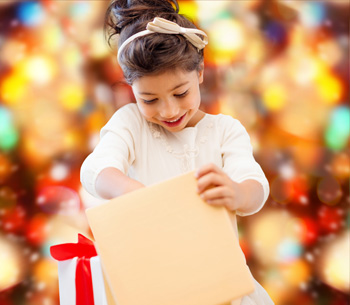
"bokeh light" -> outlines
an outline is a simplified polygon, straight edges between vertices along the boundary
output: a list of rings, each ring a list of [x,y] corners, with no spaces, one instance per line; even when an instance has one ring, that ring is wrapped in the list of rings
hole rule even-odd
[[[238,22],[233,19],[221,19],[212,24],[210,28],[209,35],[209,39],[211,43],[210,49],[211,48],[217,64],[222,65],[228,64],[240,56],[244,47],[246,43],[245,38],[244,28]]]
[[[13,165],[12,163],[6,155],[0,153],[0,183],[4,183],[5,180],[11,175],[13,167]]]
[[[271,86],[266,88],[265,92],[263,94],[263,100],[264,104],[268,110],[272,111],[276,111],[281,109],[285,105],[287,96],[287,92],[283,85],[277,84],[271,84]]]
[[[296,260],[288,264],[286,264],[282,267],[282,271],[283,277],[288,284],[292,287],[299,287],[303,283],[307,283],[311,276],[310,271],[310,267],[306,261],[299,259],[301,260]]]
[[[328,147],[334,150],[340,150],[344,149],[347,145],[349,140],[350,130],[350,108],[345,106],[341,106],[336,108],[332,111],[328,127],[325,133],[325,139]]]
[[[82,108],[82,106],[85,100],[83,99],[85,98],[84,89],[80,86],[76,84],[72,83],[66,83],[61,87],[59,98],[61,103],[64,108],[70,111],[80,110],[78,109]]]
[[[323,3],[322,2],[310,1],[301,4],[300,17],[302,23],[307,27],[313,28],[314,27],[320,26],[324,19],[326,15],[326,11]]]
[[[16,104],[17,103],[25,97],[28,81],[23,75],[15,74],[11,74],[6,76],[0,84],[0,96],[2,100],[6,103],[10,105]]]
[[[19,136],[13,121],[13,117],[10,111],[4,107],[0,107],[0,149],[4,150],[5,151],[13,149],[17,144],[19,137]]]
[[[26,53],[27,45],[26,47],[25,43],[17,39],[11,39],[7,40],[2,46],[0,50],[0,60],[9,66],[14,66],[21,60],[25,57]]]
[[[57,72],[57,66],[55,62],[51,58],[47,57],[39,56],[34,56],[36,57],[29,58],[22,64],[20,68],[25,76],[35,84],[44,85],[51,81],[55,76]]]
[[[40,2],[36,1],[26,1],[24,2],[20,2],[17,8],[17,16],[21,23],[22,23],[26,26],[37,26],[41,24],[45,16],[45,14]]]
[[[42,211],[48,214],[60,214],[73,215],[80,211],[80,200],[78,194],[73,190],[69,188],[61,186],[48,186],[41,189],[38,194],[36,201],[37,204]]]
[[[302,228],[299,220],[293,218],[293,216],[288,213],[284,213],[282,214],[277,211],[271,211],[255,217],[254,222],[250,223],[250,227],[248,229],[248,233],[249,237],[252,242],[252,254],[263,264],[273,265],[278,262],[288,262],[297,259],[302,253]]]
[[[321,266],[319,272],[323,278],[321,279],[331,286],[344,292],[349,293],[350,291],[350,276],[349,272],[350,268],[350,259],[349,261],[350,253],[349,243],[350,237],[350,231],[345,231],[334,240],[323,246],[322,252],[322,256],[319,262]]]
[[[7,239],[2,235],[0,235],[0,271],[1,269],[0,276],[0,291],[7,289],[13,286],[22,280],[25,273],[25,267],[24,263],[23,258],[18,250],[18,246],[13,242],[12,242]]]
[[[204,82],[201,86],[201,109],[212,114],[223,113],[239,120],[249,133],[254,155],[270,182],[270,195],[264,207],[255,216],[237,217],[240,244],[253,275],[267,291],[276,305],[347,305],[349,297],[349,231],[350,225],[349,196],[350,158],[349,58],[349,1],[332,0],[316,1],[265,1],[261,0],[229,1],[179,0],[180,13],[187,15],[210,37],[204,52]],[[117,109],[135,100],[132,91],[126,84],[116,58],[116,36],[109,47],[104,39],[103,20],[109,1],[1,0],[0,5],[0,282],[0,304],[59,305],[57,265],[49,255],[50,246],[59,243],[76,242],[78,232],[91,237],[84,209],[106,202],[91,195],[80,185],[80,168],[83,161],[98,143],[100,130]]]
[[[325,103],[329,103],[332,104],[337,103],[340,99],[342,95],[343,91],[341,82],[333,75],[329,73],[324,73],[326,74],[320,74],[316,79],[316,84],[318,85],[319,93],[322,99]]]

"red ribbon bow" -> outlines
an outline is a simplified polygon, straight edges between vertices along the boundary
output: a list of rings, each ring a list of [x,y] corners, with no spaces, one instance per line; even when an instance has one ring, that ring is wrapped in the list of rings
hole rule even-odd
[[[52,257],[59,261],[70,259],[77,257],[76,276],[75,280],[76,288],[76,305],[94,305],[93,289],[92,280],[90,261],[91,257],[97,256],[96,250],[92,241],[88,239],[84,236],[78,233],[78,243],[70,243],[55,245],[50,247],[50,252]]]

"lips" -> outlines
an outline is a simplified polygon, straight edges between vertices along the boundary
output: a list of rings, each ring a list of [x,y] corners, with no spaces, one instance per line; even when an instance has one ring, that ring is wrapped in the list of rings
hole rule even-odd
[[[179,125],[180,125],[184,118],[186,114],[185,114],[179,118],[175,120],[169,121],[162,121],[165,125],[171,127],[175,127]]]

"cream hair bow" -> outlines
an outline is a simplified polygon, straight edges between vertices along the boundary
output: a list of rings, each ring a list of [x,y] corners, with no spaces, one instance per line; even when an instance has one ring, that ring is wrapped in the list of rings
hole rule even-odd
[[[135,39],[142,36],[148,35],[153,33],[176,34],[180,34],[184,36],[187,40],[199,50],[203,49],[208,43],[208,37],[206,33],[198,29],[190,28],[184,28],[180,26],[176,23],[170,21],[159,17],[155,17],[153,21],[147,24],[146,30],[137,33],[131,36],[126,40],[123,43],[118,50],[118,62],[121,53],[125,46]],[[196,34],[199,34],[203,36],[203,38],[200,37]]]

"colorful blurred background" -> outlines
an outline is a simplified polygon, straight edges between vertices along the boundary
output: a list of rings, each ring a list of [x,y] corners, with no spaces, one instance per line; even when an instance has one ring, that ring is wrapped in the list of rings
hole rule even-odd
[[[255,215],[239,219],[240,242],[253,274],[266,289],[277,305],[349,305],[350,268],[349,264],[350,240],[349,184],[350,166],[349,135],[350,125],[349,90],[349,0],[308,1],[232,0],[228,1],[180,1],[181,12],[189,17],[209,35],[209,44],[205,51],[205,81],[202,87],[202,109],[210,113],[225,113],[239,119],[250,133],[256,159],[260,163],[270,182],[271,193],[265,208]],[[77,241],[77,232],[90,235],[83,208],[100,203],[82,189],[79,179],[80,165],[99,140],[99,130],[119,107],[133,101],[132,91],[123,81],[122,73],[116,62],[116,50],[107,46],[102,31],[104,14],[109,1],[26,1],[0,0],[0,304],[53,305],[59,303],[57,264],[49,255],[50,245]]]

